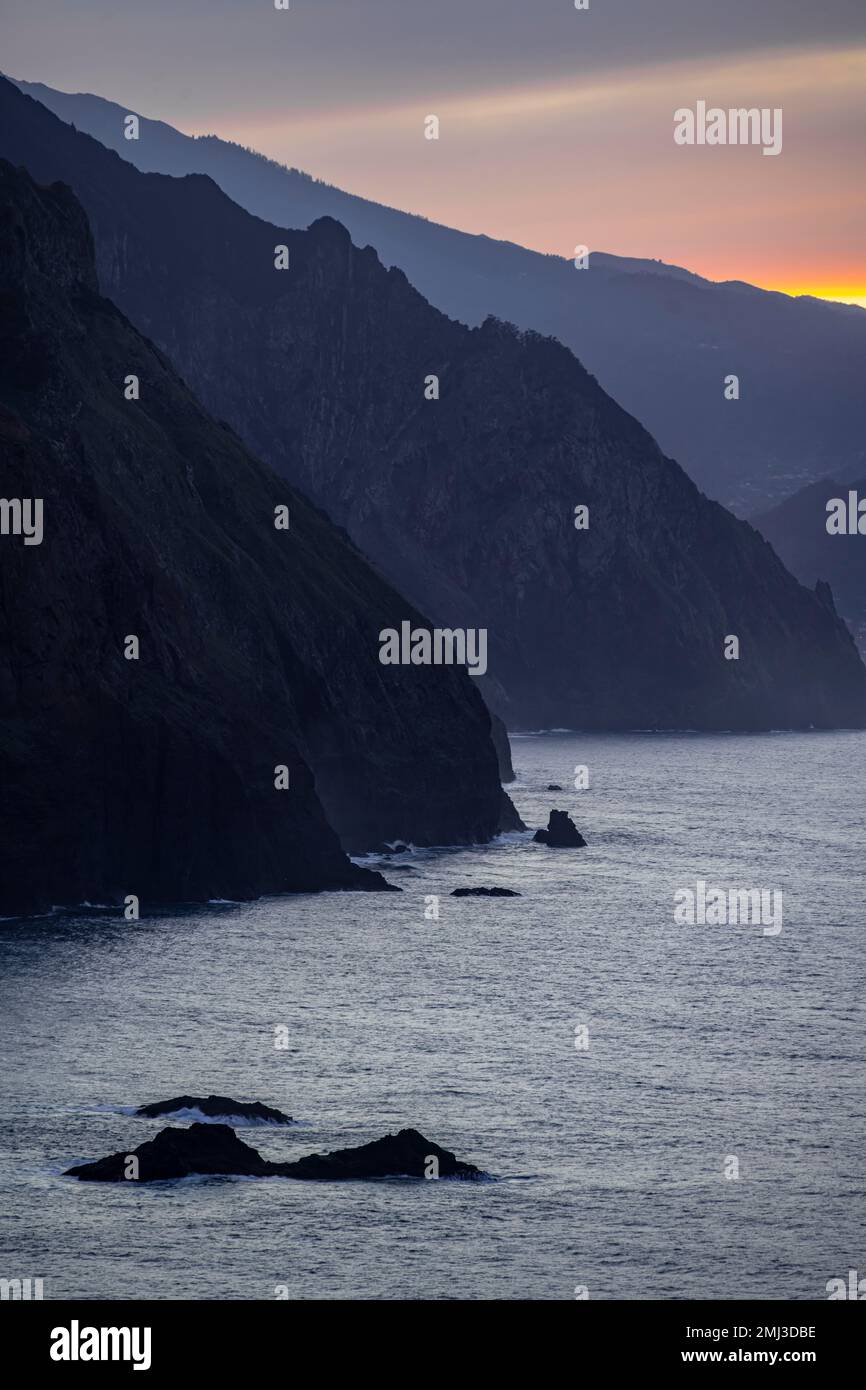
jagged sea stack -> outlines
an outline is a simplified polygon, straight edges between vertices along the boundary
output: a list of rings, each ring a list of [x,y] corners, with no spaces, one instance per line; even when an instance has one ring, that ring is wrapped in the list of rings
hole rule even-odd
[[[565,811],[551,810],[547,829],[537,829],[533,838],[535,842],[542,843],[552,848],[576,848],[585,847],[587,843],[575,826],[569,815]]]

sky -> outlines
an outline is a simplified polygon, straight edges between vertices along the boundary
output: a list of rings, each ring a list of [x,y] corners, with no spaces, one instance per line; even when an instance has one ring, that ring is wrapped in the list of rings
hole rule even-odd
[[[580,11],[572,0],[290,0],[286,11],[267,0],[0,0],[3,72],[69,91],[90,91],[193,134],[216,133],[355,193],[467,230],[571,257],[576,246],[680,264],[712,279],[738,279],[791,293],[808,293],[866,305],[866,0],[592,0]],[[754,145],[677,145],[674,112],[701,102],[709,107],[782,109],[782,150],[773,158]],[[439,140],[424,139],[426,116],[439,117]]]

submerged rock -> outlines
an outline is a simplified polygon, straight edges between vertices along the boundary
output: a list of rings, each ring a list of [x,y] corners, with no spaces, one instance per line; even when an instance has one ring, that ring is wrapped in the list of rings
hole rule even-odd
[[[533,838],[535,842],[543,843],[551,847],[586,847],[586,842],[566,812],[557,810],[551,810],[547,829],[538,829]]]
[[[495,887],[464,887],[453,890],[451,895],[460,897],[471,896],[504,897],[522,896],[519,892],[506,888],[493,886]]]
[[[168,1128],[161,1130],[154,1138],[129,1151],[115,1153],[97,1161],[74,1166],[63,1174],[88,1181],[153,1181],[194,1176],[236,1176],[283,1177],[305,1180],[350,1180],[383,1178],[391,1176],[480,1178],[484,1173],[474,1165],[461,1162],[453,1154],[430,1141],[414,1129],[407,1129],[360,1146],[322,1154],[312,1154],[293,1162],[271,1162],[238,1138],[228,1125],[193,1123],[188,1129]]]
[[[207,1097],[184,1095],[168,1100],[141,1106],[134,1112],[139,1116],[153,1118],[185,1111],[196,1111],[207,1117],[238,1121],[244,1120],[251,1123],[292,1124],[292,1117],[259,1102],[240,1102],[227,1097],[212,1094]]]
[[[563,790],[562,785],[552,783],[547,785],[547,790],[552,791],[554,790],[559,791]]]

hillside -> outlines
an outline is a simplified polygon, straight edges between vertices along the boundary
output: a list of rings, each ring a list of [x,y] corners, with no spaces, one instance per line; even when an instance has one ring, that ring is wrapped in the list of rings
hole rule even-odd
[[[0,415],[6,499],[42,499],[42,543],[12,533],[1,536],[0,669],[0,915],[83,901],[107,903],[135,893],[145,910],[160,902],[252,897],[263,893],[385,886],[379,875],[355,867],[345,855],[398,837],[422,843],[476,842],[519,823],[499,784],[488,714],[469,674],[456,668],[384,668],[378,660],[380,628],[420,615],[379,577],[326,517],[248,453],[231,430],[210,420],[160,352],[98,291],[90,231],[80,205],[65,186],[41,187],[3,161],[0,165]],[[290,529],[275,529],[275,508],[289,507]],[[127,399],[124,385],[134,375],[140,399]],[[275,788],[276,769],[288,770],[288,788]]]

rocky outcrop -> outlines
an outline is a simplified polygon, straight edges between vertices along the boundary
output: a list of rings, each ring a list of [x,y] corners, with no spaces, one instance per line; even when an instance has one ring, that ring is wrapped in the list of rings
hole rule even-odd
[[[431,1142],[415,1129],[405,1128],[397,1133],[361,1146],[339,1150],[326,1154],[313,1154],[296,1162],[283,1165],[285,1176],[309,1180],[353,1180],[402,1176],[418,1178],[478,1178],[484,1175],[475,1165],[459,1161],[453,1153]]]
[[[268,463],[315,498],[404,594],[438,625],[488,630],[487,674],[478,679],[492,707],[513,728],[755,729],[866,724],[866,673],[845,625],[794,579],[754,530],[705,497],[634,419],[613,402],[563,345],[490,319],[472,330],[434,310],[396,269],[385,270],[373,249],[358,250],[338,222],[323,217],[303,233],[269,225],[234,205],[208,178],[143,174],[3,81],[0,85],[0,147],[42,179],[64,178],[76,189],[93,223],[100,285],[172,358],[203,402],[228,421]],[[326,811],[344,807],[326,758],[315,771]],[[469,823],[481,823],[473,778],[463,776]],[[442,725],[438,744],[452,769],[450,732]],[[729,635],[739,639],[739,659],[724,657]],[[275,269],[276,248],[285,246],[289,269]],[[346,834],[354,841],[361,826],[348,813]],[[424,786],[431,820],[438,803]]]
[[[118,1152],[96,1161],[73,1166],[64,1175],[97,1182],[133,1181],[149,1182],[193,1176],[268,1176],[270,1166],[257,1151],[240,1140],[229,1126],[221,1124],[194,1123],[188,1128],[165,1128],[151,1139],[130,1150]]]
[[[559,810],[551,810],[547,829],[538,829],[533,837],[533,841],[545,844],[549,847],[577,848],[586,846],[586,842],[567,813]]]
[[[454,1154],[429,1141],[415,1129],[406,1129],[367,1144],[323,1154],[313,1154],[292,1162],[274,1162],[264,1159],[255,1149],[241,1141],[228,1125],[194,1123],[187,1129],[165,1128],[152,1139],[127,1152],[118,1152],[97,1161],[73,1166],[64,1174],[88,1181],[111,1182],[129,1180],[146,1182],[195,1176],[230,1176],[283,1177],[304,1180],[354,1180],[393,1177],[441,1177],[476,1178],[484,1176],[479,1168],[458,1160]]]
[[[492,887],[463,887],[452,890],[452,896],[461,897],[477,896],[484,897],[511,897],[522,896],[519,892],[502,887],[494,886]]]
[[[228,1097],[212,1095],[206,1097],[183,1095],[164,1101],[141,1105],[135,1112],[137,1116],[152,1118],[175,1115],[185,1112],[193,1112],[211,1118],[217,1118],[228,1124],[265,1124],[288,1125],[293,1123],[292,1118],[279,1110],[257,1102],[240,1102]]]
[[[41,911],[56,904],[120,903],[133,894],[143,912],[156,903],[250,898],[264,893],[388,887],[380,874],[355,866],[345,854],[402,836],[418,844],[482,841],[517,819],[501,788],[487,711],[470,675],[456,667],[383,667],[378,659],[380,629],[403,619],[408,606],[318,509],[249,454],[230,428],[211,421],[166,360],[98,291],[90,232],[81,207],[66,187],[40,189],[24,171],[0,166],[0,439],[6,499],[41,499],[44,535],[39,545],[4,533],[0,579],[0,915]]]

